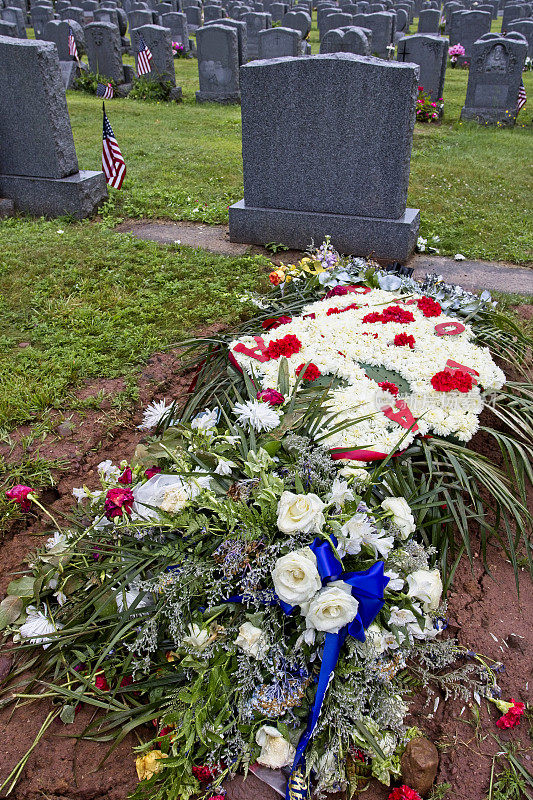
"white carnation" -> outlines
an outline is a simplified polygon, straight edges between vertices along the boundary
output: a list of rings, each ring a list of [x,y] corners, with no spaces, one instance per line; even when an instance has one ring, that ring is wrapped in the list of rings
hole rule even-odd
[[[157,426],[168,414],[173,404],[167,405],[166,399],[158,401],[153,401],[145,410],[143,414],[143,421],[137,428],[140,430],[148,430]]]
[[[243,403],[237,403],[233,409],[233,413],[237,418],[238,423],[248,428],[251,428],[259,432],[274,430],[280,423],[280,416],[277,411],[267,404],[254,400],[250,400]]]

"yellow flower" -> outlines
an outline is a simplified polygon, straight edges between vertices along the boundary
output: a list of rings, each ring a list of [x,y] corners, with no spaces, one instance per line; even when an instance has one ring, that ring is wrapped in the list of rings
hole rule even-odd
[[[169,756],[158,750],[152,750],[136,759],[135,765],[139,781],[148,780],[154,775],[162,771],[163,766],[158,761]]]

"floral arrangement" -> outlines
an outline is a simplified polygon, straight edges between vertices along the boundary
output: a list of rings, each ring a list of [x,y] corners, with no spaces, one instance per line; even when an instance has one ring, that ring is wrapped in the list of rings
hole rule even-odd
[[[183,57],[184,55],[184,49],[183,44],[177,41],[172,41],[172,49],[174,57]]]
[[[456,67],[455,66],[459,58],[460,57],[464,56],[466,52],[464,47],[459,43],[450,47],[449,46],[448,54],[452,67]]]
[[[435,123],[439,121],[442,115],[444,104],[443,98],[439,98],[437,102],[434,101],[429,93],[424,91],[424,87],[420,85],[418,87],[418,95],[416,103],[416,118],[417,122],[426,122]]]
[[[420,285],[407,274],[387,273],[360,259],[342,259],[328,241],[300,262],[274,270],[283,277],[269,297],[261,299],[262,313],[237,336],[191,344],[191,352],[201,346],[189,399],[181,409],[162,401],[147,408],[141,428],[155,431],[128,462],[99,464],[100,486],[74,489],[78,507],[63,528],[54,518],[47,545],[31,554],[27,573],[10,584],[0,609],[5,634],[18,641],[20,668],[30,659],[34,676],[58,702],[53,715],[69,725],[80,702],[105,711],[85,733],[102,738],[138,728],[144,740],[137,757],[138,797],[221,799],[223,780],[241,770],[284,770],[288,800],[307,798],[312,784],[318,798],[335,789],[363,789],[372,775],[387,785],[401,783],[400,758],[409,741],[421,733],[404,723],[411,687],[435,684],[446,694],[488,699],[502,711],[499,727],[515,727],[524,710],[520,701],[503,702],[495,677],[500,667],[460,647],[454,639],[441,635],[446,626],[445,583],[449,577],[447,554],[455,554],[451,539],[442,538],[474,517],[483,530],[483,505],[475,480],[490,473],[491,501],[502,516],[512,514],[520,531],[528,515],[501,475],[456,442],[473,436],[489,388],[499,413],[520,415],[527,404],[517,391],[507,404],[505,378],[482,340],[490,334],[497,354],[528,347],[523,337],[499,323],[500,339],[494,336],[496,313],[489,295],[478,298],[430,277]],[[30,486],[10,489],[10,498],[27,511],[39,500]],[[512,452],[514,468],[521,470],[519,451],[530,457],[530,443],[519,441]],[[417,792],[403,784],[392,791],[391,798],[418,798]],[[449,455],[460,462],[463,485],[449,471]]]

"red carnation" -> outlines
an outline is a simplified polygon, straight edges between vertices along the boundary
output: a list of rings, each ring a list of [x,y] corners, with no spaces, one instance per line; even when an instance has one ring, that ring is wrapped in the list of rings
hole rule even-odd
[[[338,285],[327,292],[324,299],[328,299],[335,296],[345,296],[348,292],[348,287],[344,286]]]
[[[263,329],[267,331],[275,329],[283,325],[292,322],[292,317],[285,315],[281,315],[283,316],[269,318],[265,320],[261,323]]]
[[[123,472],[121,476],[118,478],[118,482],[124,485],[128,485],[132,483],[133,476],[132,475],[132,471],[130,467],[127,467]]]
[[[397,306],[389,306],[380,313],[378,312],[371,312],[363,317],[363,323],[370,323],[381,322],[383,325],[389,322],[406,323],[413,322],[414,318],[413,313]]]
[[[209,800],[226,800],[225,795],[219,794],[215,795],[211,795],[208,799]]]
[[[207,782],[211,780],[215,777],[217,772],[216,768],[212,769],[210,767],[203,765],[205,766],[193,766],[192,769],[193,774],[197,779],[201,783]]]
[[[95,686],[101,691],[109,691],[110,687],[103,673],[101,673],[96,676],[95,681]]]
[[[133,684],[133,677],[130,675],[126,676],[124,676],[121,680],[120,684],[120,688],[123,688]]]
[[[29,511],[31,506],[31,498],[29,498],[29,494],[35,494],[37,491],[26,485],[15,485],[14,487],[6,491],[6,496],[9,500],[13,500],[19,504],[22,511]]]
[[[371,312],[363,317],[362,322],[365,323],[373,323],[381,321],[381,316],[379,312]]]
[[[162,472],[161,468],[160,468],[156,466],[153,466],[145,470],[144,475],[147,479],[149,479],[154,476],[154,475],[159,474]]]
[[[122,517],[124,512],[131,514],[134,497],[132,491],[128,488],[116,487],[109,490],[106,496],[104,507],[106,517],[111,520],[117,517]]]
[[[342,310],[337,307],[331,307],[331,309],[330,307],[326,313],[326,316],[335,315],[340,314]]]
[[[446,369],[437,373],[431,378],[431,383],[435,391],[447,392],[455,390],[465,393],[471,390],[473,385],[472,377],[467,373],[460,370],[450,370]]]
[[[439,317],[442,311],[440,304],[431,298],[427,297],[423,297],[416,301],[418,307],[425,317]]]
[[[415,338],[413,335],[409,335],[405,333],[399,333],[394,338],[394,346],[409,346],[410,349],[414,349],[415,342]]]
[[[257,393],[257,399],[267,403],[273,406],[280,405],[284,403],[285,399],[283,395],[277,391],[271,388],[268,388]]]
[[[424,87],[422,85],[418,85],[418,91],[421,92],[422,92]]]
[[[519,725],[522,716],[525,710],[525,704],[512,698],[510,701],[512,705],[504,715],[497,720],[496,725],[501,729],[513,728]]]
[[[394,396],[399,395],[399,389],[397,385],[391,382],[387,381],[382,382],[378,383],[379,387],[385,391],[387,391]]]
[[[317,379],[321,374],[320,370],[318,368],[315,364],[311,363],[310,362],[307,366],[302,363],[296,368],[295,373],[299,376],[301,372],[306,366],[305,371],[302,376],[303,379],[311,382]]]
[[[302,343],[295,335],[289,334],[282,338],[271,341],[268,346],[267,351],[268,354],[271,359],[277,359],[283,356],[289,358],[300,351]]]
[[[417,792],[406,785],[393,789],[389,795],[387,800],[422,800],[420,796]]]

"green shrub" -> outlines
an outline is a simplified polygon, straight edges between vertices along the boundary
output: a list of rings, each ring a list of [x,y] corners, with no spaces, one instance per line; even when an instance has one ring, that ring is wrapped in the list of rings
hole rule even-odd
[[[156,81],[149,80],[143,76],[134,79],[133,83],[133,87],[129,95],[129,98],[137,100],[162,101],[168,101],[173,87],[170,81],[166,81],[162,80]]]
[[[117,88],[117,85],[115,81],[98,73],[93,73],[89,71],[82,71],[80,76],[75,80],[74,87],[77,90],[90,94],[95,95],[96,93],[98,82],[107,85],[109,82],[115,92]]]

